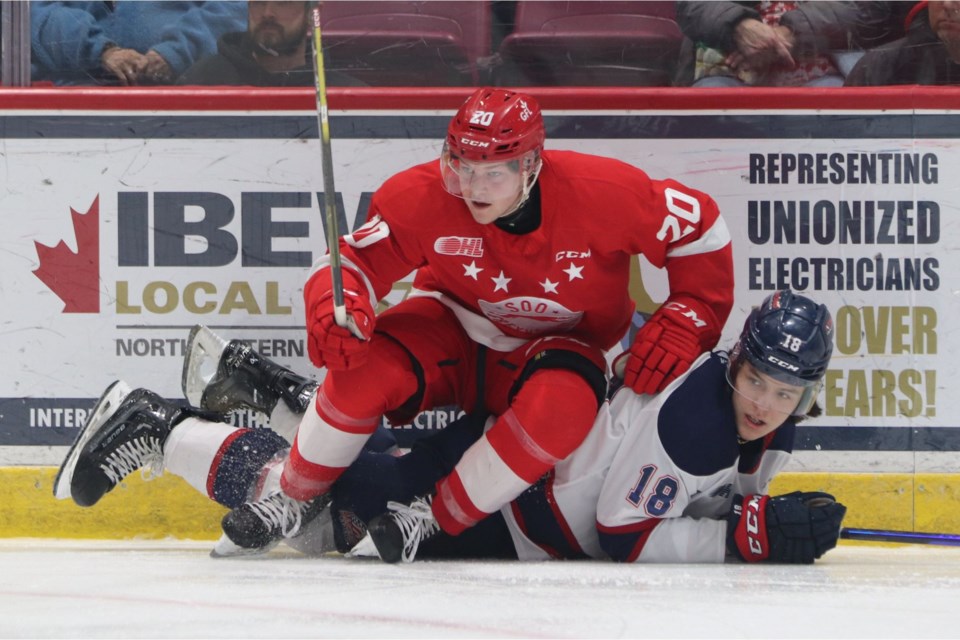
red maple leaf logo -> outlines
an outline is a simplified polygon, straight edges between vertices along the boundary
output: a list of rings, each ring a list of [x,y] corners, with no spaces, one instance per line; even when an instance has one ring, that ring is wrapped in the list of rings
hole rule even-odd
[[[76,254],[62,240],[54,247],[45,246],[35,241],[40,267],[32,272],[65,303],[63,313],[100,313],[99,269],[99,194],[84,215],[70,208],[77,245]]]

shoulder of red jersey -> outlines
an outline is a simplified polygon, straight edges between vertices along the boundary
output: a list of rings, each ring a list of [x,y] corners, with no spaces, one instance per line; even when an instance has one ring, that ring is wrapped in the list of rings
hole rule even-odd
[[[471,228],[477,226],[462,199],[447,192],[443,187],[438,161],[430,161],[404,170],[388,178],[372,196],[367,218],[378,216],[390,227],[392,235],[406,237],[433,237],[441,228],[450,229]]]
[[[650,179],[646,172],[636,166],[615,158],[565,150],[548,150],[543,152],[544,169],[548,174],[552,172],[565,179],[595,179],[600,181],[621,184],[625,187],[630,187],[632,181]],[[625,178],[630,181],[624,183]]]
[[[387,198],[396,196],[411,190],[427,189],[431,191],[435,190],[444,191],[440,176],[440,169],[438,161],[434,160],[413,166],[398,172],[387,178],[373,196]]]
[[[698,210],[704,211],[703,226],[709,228],[718,216],[716,204],[708,194],[683,184],[671,178],[653,179],[642,169],[618,159],[569,151],[544,151],[544,165],[540,175],[541,182],[548,191],[560,193],[564,202],[575,202],[588,207],[591,212],[590,219],[602,226],[619,222],[618,227],[622,227],[625,211],[647,212],[654,210],[666,212],[669,207],[668,200],[679,198],[683,202],[695,200],[699,203]],[[644,216],[650,224],[660,225],[663,216]],[[697,235],[692,234],[683,243],[690,243]]]

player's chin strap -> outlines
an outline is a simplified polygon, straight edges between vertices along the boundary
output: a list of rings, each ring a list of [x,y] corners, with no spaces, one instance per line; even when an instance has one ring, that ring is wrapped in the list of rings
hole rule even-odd
[[[523,182],[522,192],[520,197],[515,205],[498,218],[501,219],[508,217],[518,211],[528,200],[535,184],[537,180],[542,167],[542,160],[538,158],[534,167],[532,170],[526,170],[522,171],[522,184]]]
[[[521,199],[516,208],[518,208],[527,201],[534,186],[535,185],[542,167],[542,160],[538,157],[532,170],[528,172],[526,171],[523,172],[523,191]]]

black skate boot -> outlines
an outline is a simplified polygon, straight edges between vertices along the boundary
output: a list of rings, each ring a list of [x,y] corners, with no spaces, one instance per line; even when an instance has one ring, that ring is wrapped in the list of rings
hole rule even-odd
[[[88,507],[95,504],[124,478],[137,469],[144,469],[147,480],[163,473],[163,446],[172,428],[191,412],[168,401],[146,389],[131,390],[123,381],[116,381],[106,389],[81,430],[60,468],[54,483],[54,496],[59,499],[72,498],[78,506]]]
[[[389,501],[387,506],[390,511],[375,517],[368,523],[368,535],[351,551],[351,555],[362,556],[371,555],[370,542],[375,546],[376,552],[385,563],[396,563],[402,561],[406,563],[413,562],[420,544],[436,535],[441,530],[431,511],[432,495],[415,499],[408,505]]]
[[[223,535],[211,553],[214,558],[242,555],[260,554],[268,551],[283,540],[294,538],[302,532],[305,526],[330,505],[330,497],[326,494],[309,501],[299,501],[287,496],[281,491],[276,491],[256,501],[247,502],[234,509],[223,517],[221,524]]]
[[[319,383],[313,380],[296,374],[284,367],[262,356],[248,345],[238,340],[226,341],[203,325],[195,325],[188,338],[182,376],[183,392],[190,404],[205,410],[226,413],[243,408],[261,412],[269,416],[281,398],[294,414],[304,414]]]

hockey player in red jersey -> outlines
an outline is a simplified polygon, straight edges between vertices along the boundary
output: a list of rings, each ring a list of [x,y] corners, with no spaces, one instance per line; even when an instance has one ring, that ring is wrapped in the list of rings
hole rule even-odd
[[[295,533],[302,516],[356,458],[384,415],[399,423],[430,407],[456,404],[467,411],[483,408],[498,416],[495,424],[467,451],[454,469],[437,483],[431,507],[423,512],[424,531],[462,532],[511,501],[578,446],[589,432],[606,392],[606,352],[626,333],[635,307],[628,293],[630,265],[639,253],[668,273],[670,297],[649,319],[622,360],[626,384],[639,393],[655,393],[684,372],[699,355],[715,345],[732,305],[733,273],[729,234],[712,198],[672,180],[654,180],[635,167],[616,160],[570,152],[544,150],[544,125],[538,104],[530,96],[502,89],[476,90],[452,118],[440,160],[409,168],[386,181],[373,197],[367,223],[340,241],[345,304],[359,337],[335,323],[330,263],[321,258],[304,287],[308,349],[312,362],[328,372],[304,416],[282,473],[281,490],[233,510],[223,520],[224,533],[241,549],[265,548],[281,536]],[[394,283],[416,269],[413,291],[407,299],[375,317],[373,309]]]
[[[408,169],[387,180],[373,196],[367,223],[340,241],[345,305],[359,338],[335,323],[330,263],[321,258],[304,287],[310,361],[328,370],[312,407],[304,417],[283,472],[280,492],[265,498],[271,505],[244,505],[224,517],[224,533],[241,548],[261,547],[290,527],[283,517],[264,519],[263,514],[303,512],[351,464],[384,415],[399,424],[428,408],[455,404],[469,411],[482,405],[499,417],[495,425],[468,451],[453,472],[438,483],[428,520],[455,536],[513,499],[583,442],[605,395],[606,351],[626,333],[634,307],[628,292],[630,263],[639,253],[668,273],[670,295],[637,336],[625,360],[626,383],[640,393],[655,393],[687,369],[700,353],[714,347],[732,305],[733,273],[729,234],[712,198],[672,180],[653,180],[637,168],[616,160],[563,151],[544,151],[544,126],[539,106],[531,96],[503,89],[481,88],[468,98],[452,119],[440,159]],[[375,317],[374,308],[395,283],[416,269],[413,292],[407,299]]]

